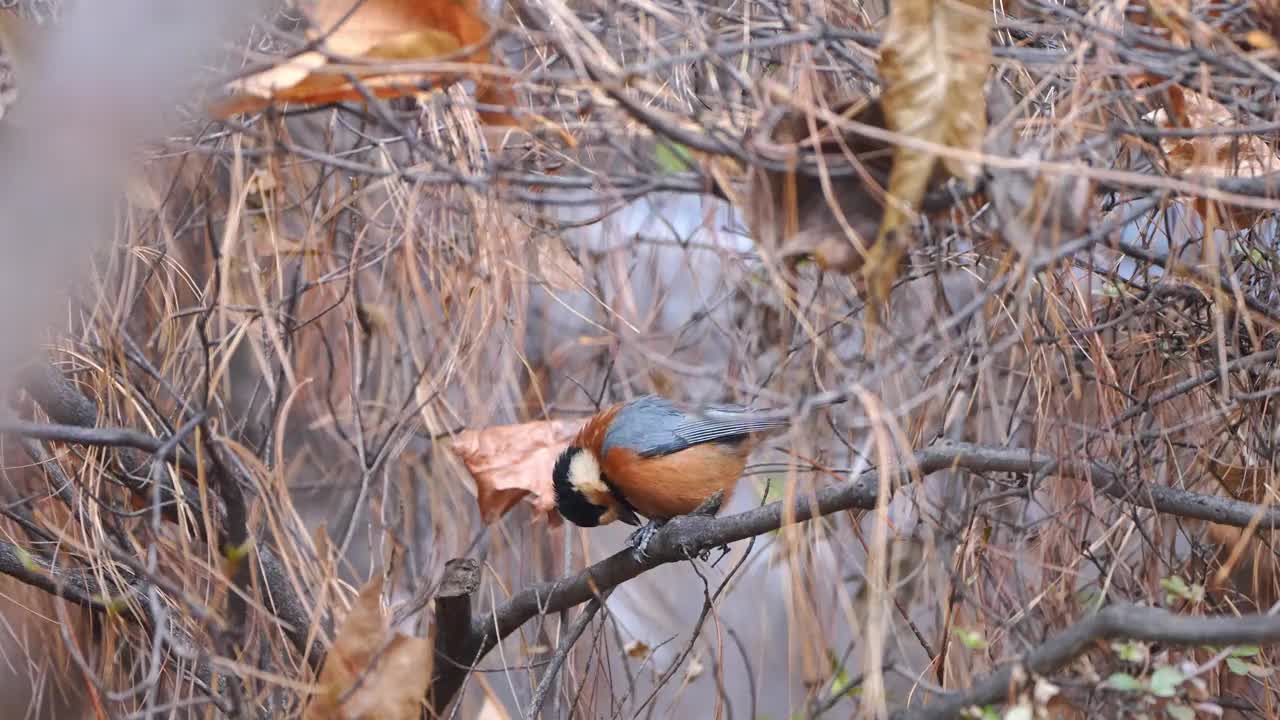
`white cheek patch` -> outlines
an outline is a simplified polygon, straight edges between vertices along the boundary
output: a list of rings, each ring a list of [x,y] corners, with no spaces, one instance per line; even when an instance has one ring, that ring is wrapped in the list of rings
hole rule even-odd
[[[572,456],[568,473],[570,484],[580,492],[591,502],[598,505],[607,507],[613,503],[612,495],[607,485],[603,482],[600,466],[594,455],[587,449]]]

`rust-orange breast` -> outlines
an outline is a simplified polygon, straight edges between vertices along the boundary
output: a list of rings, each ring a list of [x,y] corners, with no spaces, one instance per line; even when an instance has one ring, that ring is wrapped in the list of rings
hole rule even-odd
[[[724,491],[726,500],[742,474],[749,449],[747,445],[733,446],[706,442],[669,455],[642,459],[634,450],[614,446],[602,460],[602,468],[610,483],[637,511],[649,518],[666,519],[691,512],[717,491]]]

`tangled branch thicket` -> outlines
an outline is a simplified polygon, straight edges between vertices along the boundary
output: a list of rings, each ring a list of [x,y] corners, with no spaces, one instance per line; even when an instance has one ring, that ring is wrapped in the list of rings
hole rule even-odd
[[[874,170],[894,141],[856,101],[879,93],[875,64],[884,8],[864,3],[518,1],[501,7],[492,77],[514,77],[521,131],[483,124],[464,83],[405,99],[270,111],[217,123],[198,118],[153,149],[115,216],[115,234],[14,392],[4,423],[1,567],[7,622],[23,648],[3,656],[37,703],[60,701],[118,718],[164,715],[301,716],[357,586],[381,572],[399,629],[435,641],[434,682],[423,712],[455,717],[691,717],[950,716],[968,709],[1032,702],[1077,717],[1198,710],[1271,717],[1280,701],[1266,644],[1280,638],[1273,471],[1280,446],[1276,202],[1277,8],[1271,4],[1025,2],[995,8],[989,99],[988,151],[978,185],[935,188],[881,326],[870,334],[858,279],[800,259],[829,238],[874,239],[883,195]],[[680,518],[662,530],[645,562],[621,552],[624,531],[555,525],[523,503],[489,526],[476,508],[472,478],[447,445],[458,430],[573,416],[642,393],[790,407],[834,393],[849,401],[807,415],[761,450],[722,516]],[[254,64],[303,44],[296,17],[283,10],[254,29],[235,59]]]

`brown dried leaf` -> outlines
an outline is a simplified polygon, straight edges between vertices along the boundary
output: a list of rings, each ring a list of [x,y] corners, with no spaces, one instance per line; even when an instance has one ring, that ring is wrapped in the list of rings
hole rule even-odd
[[[501,517],[523,498],[530,497],[534,508],[541,513],[545,513],[552,524],[559,525],[560,519],[556,512],[551,478],[556,458],[582,425],[582,421],[538,421],[459,432],[448,445],[463,462],[475,480],[479,508],[484,522],[490,523]]]
[[[342,622],[320,674],[321,693],[310,703],[304,714],[304,720],[415,720],[421,716],[423,702],[432,676],[433,650],[431,641],[394,632],[380,602],[383,581],[380,573],[365,586]]]
[[[979,150],[986,130],[985,80],[991,61],[990,31],[992,20],[988,3],[977,0],[899,0],[892,3],[886,31],[881,43],[880,73],[884,87],[882,96],[887,128],[908,136],[958,149]],[[904,231],[925,193],[939,157],[931,152],[897,145],[888,187],[891,199],[886,206],[876,244],[862,270],[873,298],[885,302],[907,247]],[[976,163],[944,157],[941,166],[964,181],[971,181],[979,169]]]
[[[262,109],[274,101],[316,104],[364,99],[344,75],[349,71],[375,97],[392,98],[415,94],[424,80],[439,88],[462,79],[457,73],[394,73],[379,69],[377,61],[398,62],[422,61],[448,56],[474,46],[461,57],[450,57],[450,62],[484,64],[492,61],[487,42],[490,27],[479,0],[366,0],[352,13],[356,0],[299,0],[300,11],[311,21],[310,40],[321,38],[321,51],[304,52],[270,69],[233,83],[227,96],[215,103],[212,112],[219,117]],[[476,75],[477,95],[484,101],[514,99],[509,87],[496,88],[495,83]],[[369,62],[367,68],[328,69],[330,56]],[[498,125],[499,114],[490,114],[486,119]]]
[[[1233,177],[1256,177],[1280,171],[1280,158],[1274,147],[1257,134],[1233,135],[1224,133],[1198,137],[1161,137],[1161,146],[1169,161],[1169,170],[1175,174],[1191,174],[1218,178]],[[1175,86],[1171,88],[1168,105],[1154,112],[1150,119],[1162,128],[1225,129],[1238,125],[1235,116],[1224,106],[1213,99],[1191,90]],[[1230,207],[1230,216],[1239,223],[1251,225],[1261,211],[1249,208]],[[1208,204],[1202,197],[1193,203],[1202,216],[1207,216]]]
[[[642,659],[646,657],[651,653],[651,649],[649,645],[639,640],[634,640],[624,645],[624,651],[629,658],[636,659]]]
[[[799,172],[765,172],[754,175],[749,210],[754,237],[765,246],[777,248],[780,258],[791,268],[804,257],[812,257],[824,271],[852,273],[862,265],[863,255],[874,239],[882,211],[880,194],[888,178],[891,151],[885,143],[853,133],[837,134],[837,130],[821,119],[813,118],[816,134],[810,132],[810,118],[804,113],[788,109],[775,119],[762,122],[761,131],[767,138],[759,148],[771,154],[792,153],[791,157],[811,156],[816,151],[828,156],[849,157],[861,164],[862,174],[830,178],[830,195],[819,177]],[[833,104],[832,111],[862,124],[884,127],[884,117],[880,102],[859,98]]]

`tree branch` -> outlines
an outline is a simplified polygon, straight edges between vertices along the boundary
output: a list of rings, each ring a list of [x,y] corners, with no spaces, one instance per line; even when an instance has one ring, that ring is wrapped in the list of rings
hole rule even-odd
[[[637,560],[627,548],[569,577],[532,586],[512,596],[505,604],[472,620],[465,642],[453,656],[461,664],[475,663],[505,638],[535,616],[563,611],[658,566],[695,556],[704,551],[779,529],[785,522],[799,522],[849,509],[873,509],[877,503],[880,469],[871,469],[850,482],[823,487],[811,497],[799,498],[789,507],[779,502],[735,515],[721,517],[683,516],[671,520],[654,536],[645,561]],[[1259,527],[1280,528],[1280,509],[1268,508],[1231,498],[1200,494],[1161,485],[1124,486],[1122,473],[1101,462],[1061,462],[1047,455],[1020,449],[993,448],[965,443],[944,443],[916,452],[908,466],[895,470],[890,487],[895,488],[914,479],[952,468],[980,472],[1050,472],[1087,481],[1100,491],[1120,501],[1173,515],[1243,528],[1259,517]],[[435,707],[443,713],[467,672],[465,668],[441,668],[442,672],[461,675],[447,685],[437,676]]]
[[[447,562],[441,584],[435,595],[435,619],[436,631],[435,652],[438,662],[431,689],[431,698],[444,698],[435,705],[438,717],[443,715],[443,710],[458,691],[469,672],[468,668],[475,659],[465,654],[471,640],[471,597],[480,584],[480,563],[473,559],[454,559]]]
[[[1181,616],[1159,608],[1114,604],[1082,620],[1016,661],[1005,665],[969,690],[946,698],[920,709],[898,711],[892,716],[897,720],[938,720],[955,717],[966,708],[1004,701],[1017,692],[1034,675],[1046,675],[1060,669],[1088,651],[1096,642],[1114,639],[1128,639],[1184,646],[1210,645],[1215,646],[1280,641],[1280,617],[1260,614],[1232,617]]]
[[[0,433],[10,433],[29,438],[95,446],[127,448],[160,455],[171,462],[177,458],[177,444],[128,429],[96,427],[96,404],[81,392],[56,369],[46,363],[31,366],[23,375],[24,388],[51,418],[65,424],[46,424],[0,418]],[[314,670],[322,667],[325,651],[318,639],[309,642],[312,619],[294,588],[282,559],[269,547],[259,544],[255,548],[253,564],[264,587],[268,607],[281,623],[283,632],[298,652],[305,654]],[[199,493],[191,488],[182,495],[196,517],[201,517]],[[162,488],[164,504],[180,502],[171,488]],[[215,504],[212,510],[216,521],[222,526],[226,509]],[[191,525],[199,533],[205,528],[201,522]],[[226,480],[235,483],[233,477]]]

